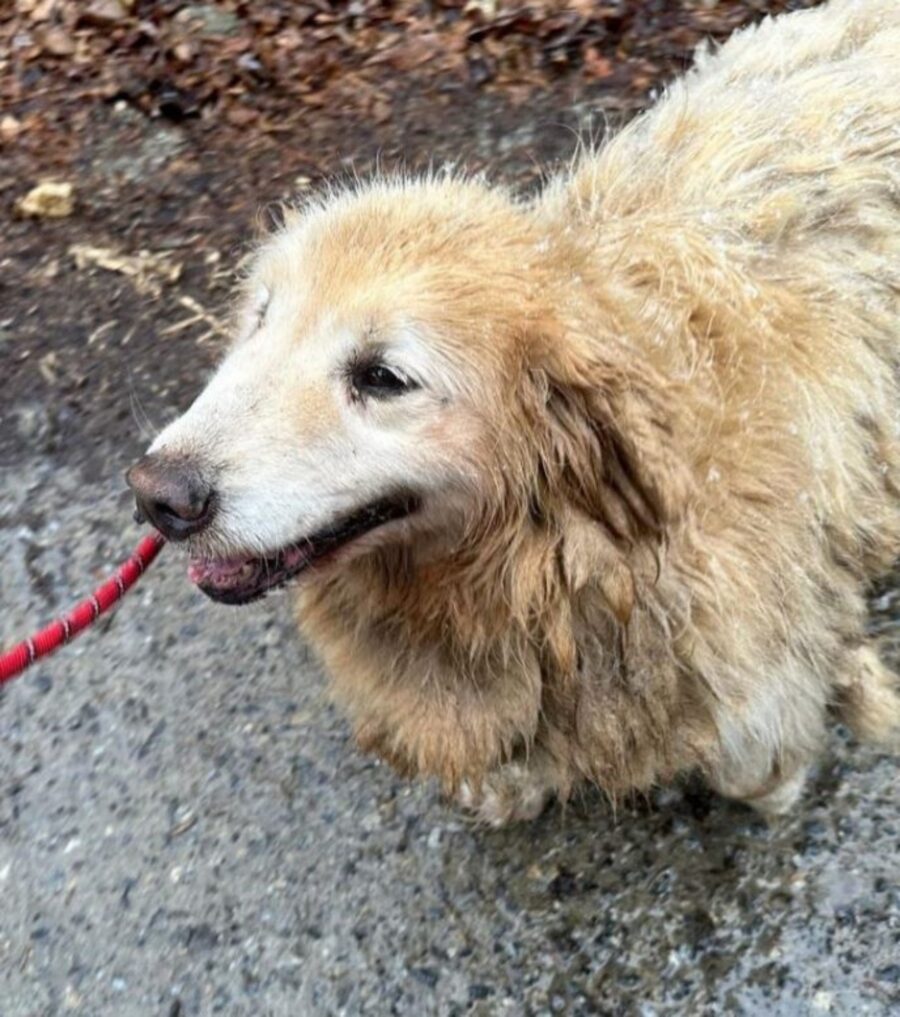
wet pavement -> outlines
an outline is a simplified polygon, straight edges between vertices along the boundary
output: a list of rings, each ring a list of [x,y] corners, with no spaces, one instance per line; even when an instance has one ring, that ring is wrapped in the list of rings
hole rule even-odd
[[[614,814],[597,795],[550,812],[533,825],[497,832],[474,829],[428,787],[410,787],[355,751],[342,718],[326,703],[322,675],[294,634],[286,596],[246,609],[217,608],[188,586],[181,557],[170,548],[113,618],[0,693],[0,1011],[7,1017],[63,1014],[107,1015],[554,1014],[889,1015],[900,1007],[900,820],[897,761],[850,745],[837,734],[800,809],[774,827],[694,786],[665,791]],[[119,481],[84,485],[78,474],[37,462],[3,474],[0,529],[3,588],[0,639],[9,640],[80,594],[137,537]]]

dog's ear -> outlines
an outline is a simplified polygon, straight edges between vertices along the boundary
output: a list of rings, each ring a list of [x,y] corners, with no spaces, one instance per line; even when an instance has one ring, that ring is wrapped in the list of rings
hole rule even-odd
[[[532,347],[533,359],[526,371],[529,408],[539,418],[531,423],[540,437],[538,482],[551,500],[561,492],[569,507],[600,524],[616,545],[624,548],[644,539],[664,539],[667,529],[685,513],[692,479],[677,446],[664,380],[639,360],[637,354],[614,341],[601,343],[569,334],[546,338]]]

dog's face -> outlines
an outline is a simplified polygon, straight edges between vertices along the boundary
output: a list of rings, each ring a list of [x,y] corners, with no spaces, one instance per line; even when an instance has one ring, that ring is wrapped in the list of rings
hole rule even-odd
[[[263,248],[248,279],[233,348],[194,405],[160,434],[145,458],[128,473],[141,512],[171,538],[189,540],[192,578],[212,597],[230,603],[245,602],[305,571],[313,575],[387,541],[453,539],[498,467],[493,451],[507,421],[512,376],[521,368],[506,264],[522,270],[522,213],[506,200],[472,184],[446,183],[390,186],[338,198],[300,215]]]

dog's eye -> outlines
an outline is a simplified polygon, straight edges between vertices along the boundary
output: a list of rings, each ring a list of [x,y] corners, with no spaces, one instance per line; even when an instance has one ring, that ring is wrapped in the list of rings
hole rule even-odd
[[[255,330],[259,330],[263,325],[265,321],[269,306],[269,298],[267,295],[264,302],[258,306],[255,312],[255,320],[254,322]]]
[[[405,393],[416,387],[415,383],[403,377],[392,369],[381,363],[371,363],[357,365],[353,370],[351,376],[351,382],[354,393],[364,397],[387,398]]]

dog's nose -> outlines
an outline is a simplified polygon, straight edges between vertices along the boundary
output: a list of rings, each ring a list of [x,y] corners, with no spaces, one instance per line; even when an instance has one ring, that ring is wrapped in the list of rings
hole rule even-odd
[[[144,457],[127,471],[126,480],[134,494],[138,516],[142,516],[171,541],[180,541],[200,532],[208,525],[212,517],[213,493],[209,485],[204,482],[199,472],[188,460],[155,453]]]

